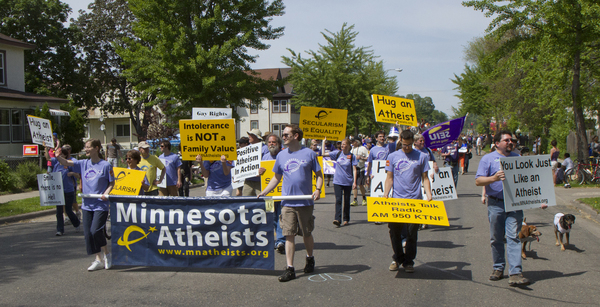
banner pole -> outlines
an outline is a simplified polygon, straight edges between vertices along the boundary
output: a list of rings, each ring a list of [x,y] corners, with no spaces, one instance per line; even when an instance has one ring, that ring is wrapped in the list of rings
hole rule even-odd
[[[308,200],[312,199],[312,195],[295,195],[291,196],[271,196],[273,197],[265,196],[256,199],[265,200]],[[84,198],[101,198],[103,194],[87,194],[79,193],[78,196]],[[147,199],[165,199],[171,197],[157,196],[134,196],[130,196],[131,197]],[[211,198],[236,198],[234,197],[208,197]],[[113,196],[121,197],[126,195],[112,195]],[[108,195],[109,200],[111,195]]]

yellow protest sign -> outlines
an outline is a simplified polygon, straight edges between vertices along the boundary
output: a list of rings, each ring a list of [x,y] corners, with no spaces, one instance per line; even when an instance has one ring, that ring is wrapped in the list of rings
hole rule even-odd
[[[228,160],[237,160],[236,139],[234,119],[215,119],[213,120],[180,120],[179,124],[181,139],[181,147],[182,160],[189,161],[194,161],[198,154],[202,155],[203,160],[208,161],[215,161],[220,160],[221,155],[225,155]]]
[[[266,169],[265,173],[261,177],[261,189],[264,190],[274,176],[273,167],[275,163],[275,160],[268,161],[261,161],[261,167]],[[265,196],[282,196],[282,188],[283,178],[276,187],[270,192]],[[316,176],[313,172],[312,179],[312,189],[314,193],[316,186]],[[326,195],[323,187],[320,194],[320,198],[324,198]],[[322,157],[318,157],[319,164],[322,166]]]
[[[303,130],[304,138],[321,139],[326,139],[335,141],[344,139],[345,137],[347,125],[347,110],[324,108],[302,106],[301,109],[299,127]]]
[[[110,195],[139,195],[143,180],[146,174],[145,171],[114,167],[113,170],[115,177],[115,184],[113,188],[110,193]]]
[[[379,122],[390,123],[395,124],[396,122],[400,125],[416,126],[418,125],[414,100],[396,97],[373,94],[372,97],[376,121]]]
[[[400,223],[423,224],[449,226],[447,215],[443,201],[430,201],[413,199],[385,198],[367,197],[368,222],[389,222]]]

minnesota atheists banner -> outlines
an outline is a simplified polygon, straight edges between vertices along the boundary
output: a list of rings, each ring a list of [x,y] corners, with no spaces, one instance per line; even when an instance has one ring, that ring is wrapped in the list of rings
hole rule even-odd
[[[133,196],[110,196],[113,264],[129,266],[152,266],[214,268],[237,268],[274,269],[273,213],[265,211],[265,201],[258,201],[254,198],[221,198],[217,199],[205,198],[182,198],[158,199]]]

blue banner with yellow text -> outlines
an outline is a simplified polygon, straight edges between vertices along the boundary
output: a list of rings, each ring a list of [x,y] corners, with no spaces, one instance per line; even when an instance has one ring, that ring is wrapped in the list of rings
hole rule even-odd
[[[452,141],[457,140],[461,133],[463,128],[466,116],[465,116],[438,124],[423,132],[423,136],[426,147],[431,149],[435,148],[439,148],[451,143]]]
[[[240,198],[202,198],[123,196],[111,196],[110,201],[113,265],[212,268],[237,268],[274,269],[274,240],[273,213],[266,210],[264,200],[258,200],[254,197]]]

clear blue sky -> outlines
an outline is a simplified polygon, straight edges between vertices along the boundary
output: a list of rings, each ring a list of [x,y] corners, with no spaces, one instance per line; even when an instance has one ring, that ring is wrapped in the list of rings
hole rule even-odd
[[[359,32],[356,43],[357,46],[369,46],[384,63],[386,69],[402,68],[403,72],[388,71],[390,75],[397,77],[399,88],[397,95],[418,94],[431,97],[437,109],[452,117],[451,106],[458,107],[457,91],[453,90],[456,85],[449,80],[462,72],[465,64],[463,57],[463,49],[473,38],[485,35],[485,30],[491,20],[484,17],[482,13],[461,5],[462,0],[422,0],[418,1],[394,0],[361,1],[357,0],[283,0],[286,7],[284,16],[274,18],[272,26],[285,26],[285,34],[282,38],[269,42],[271,48],[263,52],[253,51],[260,56],[256,63],[251,66],[255,69],[285,67],[281,62],[281,56],[290,56],[286,48],[303,53],[307,50],[317,50],[320,44],[326,43],[321,34],[326,29],[334,33],[340,30],[344,22],[355,26],[355,31]],[[62,0],[71,6],[74,12],[86,8],[91,1],[85,0]]]

